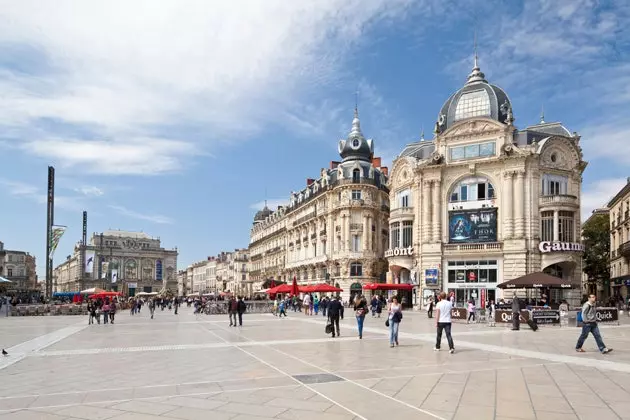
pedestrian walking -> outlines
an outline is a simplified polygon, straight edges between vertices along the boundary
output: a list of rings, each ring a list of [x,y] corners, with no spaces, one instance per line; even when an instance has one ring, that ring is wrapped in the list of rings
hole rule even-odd
[[[246,310],[246,305],[243,299],[243,297],[239,297],[237,304],[237,310],[239,326],[242,326],[242,317]]]
[[[148,304],[149,309],[151,317],[152,320],[154,317],[155,308],[156,304],[155,299],[151,299]]]
[[[520,303],[518,297],[514,294],[512,302],[512,331],[518,331],[520,328]]]
[[[110,312],[109,310],[110,320],[111,324],[114,324],[115,316],[117,308],[115,301],[112,301],[111,305],[110,303]]]
[[[394,297],[391,304],[389,305],[388,312],[389,313],[387,322],[390,332],[390,347],[398,346],[398,336],[399,326],[402,319],[402,305],[399,304],[396,297]]]
[[[107,300],[103,306],[102,305],[103,318],[103,322],[104,324],[108,324],[109,320],[109,316],[110,306],[108,301]]]
[[[89,315],[89,319],[88,324],[90,325],[94,323],[94,319],[96,318],[96,311],[94,303],[90,300],[87,305],[87,310]]]
[[[587,300],[582,307],[582,318],[583,322],[581,335],[579,337],[576,346],[576,351],[580,353],[585,352],[582,347],[589,333],[592,334],[601,353],[606,354],[612,351],[612,348],[607,348],[603,341],[598,327],[595,307],[596,297],[594,294],[590,294]]]
[[[437,331],[436,344],[434,350],[439,351],[441,346],[442,332],[444,331],[446,335],[449,347],[449,351],[452,355],[455,351],[454,345],[451,333],[452,320],[451,319],[452,302],[446,298],[446,292],[441,292],[439,296],[439,301],[436,306],[436,325]]]
[[[362,339],[363,328],[365,317],[368,311],[369,311],[367,302],[365,298],[361,295],[357,295],[357,296],[354,302],[354,307],[355,315],[357,322],[358,329],[359,335],[359,339]]]
[[[327,314],[328,312],[328,318],[333,327],[332,333],[332,337],[340,336],[340,320],[343,316],[343,306],[340,301],[338,296],[333,298],[328,305]],[[336,334],[334,333],[336,329]]]
[[[232,295],[228,301],[228,311],[230,322],[230,326],[232,326],[236,327],[237,325],[237,316],[238,304],[236,300]]]
[[[173,301],[174,309],[174,314],[177,315],[178,313],[178,309],[180,305],[180,303],[178,297],[175,297]]]
[[[285,318],[286,317],[287,317],[286,311],[287,301],[283,300],[281,300],[280,299],[278,309],[279,307],[279,312],[278,317],[281,318],[283,314]]]
[[[428,315],[428,318],[433,318],[434,302],[434,301],[433,297],[430,297],[427,311]]]
[[[488,325],[491,327],[495,327],[495,312],[496,308],[494,300],[490,300],[487,307],[487,317]]]
[[[472,318],[473,323],[477,322],[476,321],[476,307],[474,301],[472,299],[468,301],[468,305],[467,309],[468,311],[468,315],[467,324],[469,324]]]

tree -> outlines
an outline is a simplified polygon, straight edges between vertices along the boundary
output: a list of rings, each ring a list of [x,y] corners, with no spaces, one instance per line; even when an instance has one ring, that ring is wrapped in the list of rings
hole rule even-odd
[[[601,213],[592,215],[587,222],[582,225],[582,236],[585,249],[583,256],[583,272],[587,275],[590,282],[594,282],[601,287],[610,279],[609,263],[610,251],[610,222],[608,213]]]

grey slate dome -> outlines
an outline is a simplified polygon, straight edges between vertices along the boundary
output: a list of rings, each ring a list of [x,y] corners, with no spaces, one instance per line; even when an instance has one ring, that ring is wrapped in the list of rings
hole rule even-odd
[[[355,108],[351,131],[346,140],[339,140],[338,151],[344,162],[354,160],[361,160],[371,162],[374,150],[373,140],[364,138],[360,128],[360,122],[358,116],[358,110]]]
[[[436,124],[436,130],[438,133],[443,132],[453,126],[456,122],[470,118],[481,117],[488,117],[503,123],[511,123],[513,120],[511,103],[506,93],[499,87],[495,85],[489,84],[485,78],[485,74],[481,71],[477,63],[477,58],[475,57],[474,67],[468,77],[467,81],[463,87],[452,95],[444,104],[438,116],[438,120]]]
[[[261,210],[256,213],[254,217],[254,223],[258,222],[262,222],[273,213],[265,204],[265,207]]]

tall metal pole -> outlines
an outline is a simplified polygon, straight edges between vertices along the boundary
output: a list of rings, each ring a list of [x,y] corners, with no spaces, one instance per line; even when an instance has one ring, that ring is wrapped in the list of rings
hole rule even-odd
[[[85,261],[87,241],[87,211],[83,211],[82,230],[81,256],[81,266],[80,273],[79,290],[84,290],[85,273],[85,265],[86,261]],[[93,264],[94,267],[94,261]]]
[[[51,255],[51,245],[52,227],[54,223],[54,185],[55,171],[54,167],[50,166],[48,168],[47,204],[47,215],[46,238],[46,280],[45,284],[46,288],[46,298],[52,298],[53,280],[53,261]]]

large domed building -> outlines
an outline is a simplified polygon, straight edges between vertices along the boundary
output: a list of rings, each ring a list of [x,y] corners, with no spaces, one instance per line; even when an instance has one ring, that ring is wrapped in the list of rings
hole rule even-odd
[[[362,291],[364,284],[372,282],[384,282],[387,265],[383,255],[388,243],[387,219],[389,210],[388,168],[382,167],[380,158],[374,156],[374,140],[365,138],[362,132],[358,112],[355,108],[351,131],[345,139],[339,140],[338,151],[342,161],[332,161],[328,168],[322,168],[317,178],[307,178],[305,188],[290,194],[287,205],[271,211],[266,207],[256,214],[250,236],[250,279],[255,282],[255,290],[268,280],[291,282],[295,278],[301,285],[327,283],[342,288],[344,300]]]
[[[409,283],[415,286],[408,297],[416,304],[424,303],[439,290],[454,294],[458,306],[472,299],[479,302],[503,297],[496,284],[530,273],[543,271],[576,285],[574,290],[550,290],[550,300],[579,300],[581,275],[580,214],[581,177],[586,165],[582,158],[579,136],[558,123],[540,122],[521,129],[516,127],[511,101],[503,89],[487,81],[475,58],[474,66],[463,87],[450,96],[439,111],[432,139],[421,139],[407,145],[394,162],[388,184],[390,191],[390,242],[386,253],[389,265],[388,282]]]

